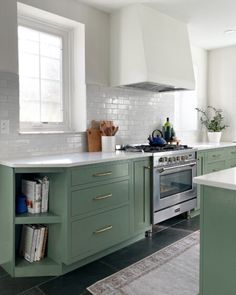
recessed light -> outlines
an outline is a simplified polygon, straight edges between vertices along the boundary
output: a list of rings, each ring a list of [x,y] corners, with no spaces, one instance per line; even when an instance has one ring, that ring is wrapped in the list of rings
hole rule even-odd
[[[224,33],[227,34],[231,34],[236,33],[236,30],[234,29],[227,29],[229,30],[225,30]]]

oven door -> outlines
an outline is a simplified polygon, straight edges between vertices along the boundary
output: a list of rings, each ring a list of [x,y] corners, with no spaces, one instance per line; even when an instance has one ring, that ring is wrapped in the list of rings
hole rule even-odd
[[[188,163],[182,165],[178,165],[170,167],[154,167],[153,176],[153,206],[154,212],[158,211],[165,208],[172,206],[193,198],[196,198],[197,194],[197,186],[193,183],[193,179],[196,175],[196,161]]]

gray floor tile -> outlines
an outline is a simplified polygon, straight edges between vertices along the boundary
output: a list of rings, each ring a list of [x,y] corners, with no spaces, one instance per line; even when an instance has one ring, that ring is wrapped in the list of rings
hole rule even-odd
[[[41,291],[38,287],[34,287],[34,288],[28,290],[20,293],[17,295],[44,295],[46,294],[42,292],[44,291]]]

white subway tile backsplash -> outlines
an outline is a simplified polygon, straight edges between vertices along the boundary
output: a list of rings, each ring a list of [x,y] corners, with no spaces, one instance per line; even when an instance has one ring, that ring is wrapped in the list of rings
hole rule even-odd
[[[98,120],[102,119],[114,120],[114,123],[120,127],[117,136],[117,143],[141,143],[146,142],[149,134],[155,129],[160,127],[168,116],[172,121],[174,117],[174,97],[170,94],[158,94],[150,92],[129,89],[104,87],[93,85],[88,85],[87,89],[88,111],[88,126],[93,119]],[[106,108],[100,108],[99,104],[106,103]],[[113,102],[108,104],[108,100]],[[96,107],[96,113],[94,110]]]
[[[170,94],[158,94],[150,92],[119,88],[114,88],[95,85],[87,85],[87,109],[88,127],[92,120],[113,120],[115,124],[119,126],[119,131],[117,134],[117,143],[141,143],[146,142],[149,134],[157,127],[161,127],[166,117],[168,117],[172,120],[174,116],[174,97]],[[19,134],[19,90],[18,75],[10,73],[0,72],[0,119],[9,120],[10,126],[10,134],[0,134],[0,151],[1,157],[10,157],[36,155],[77,152],[86,151],[87,149],[86,133],[64,134],[27,134]]]

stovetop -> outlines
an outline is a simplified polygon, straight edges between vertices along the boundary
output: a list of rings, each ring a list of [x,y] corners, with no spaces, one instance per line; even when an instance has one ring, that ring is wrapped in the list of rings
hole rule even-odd
[[[129,152],[144,152],[155,153],[162,152],[175,151],[179,151],[191,149],[191,147],[189,147],[186,145],[179,145],[167,144],[167,145],[160,147],[160,146],[142,145],[127,145],[123,147],[123,150]]]

